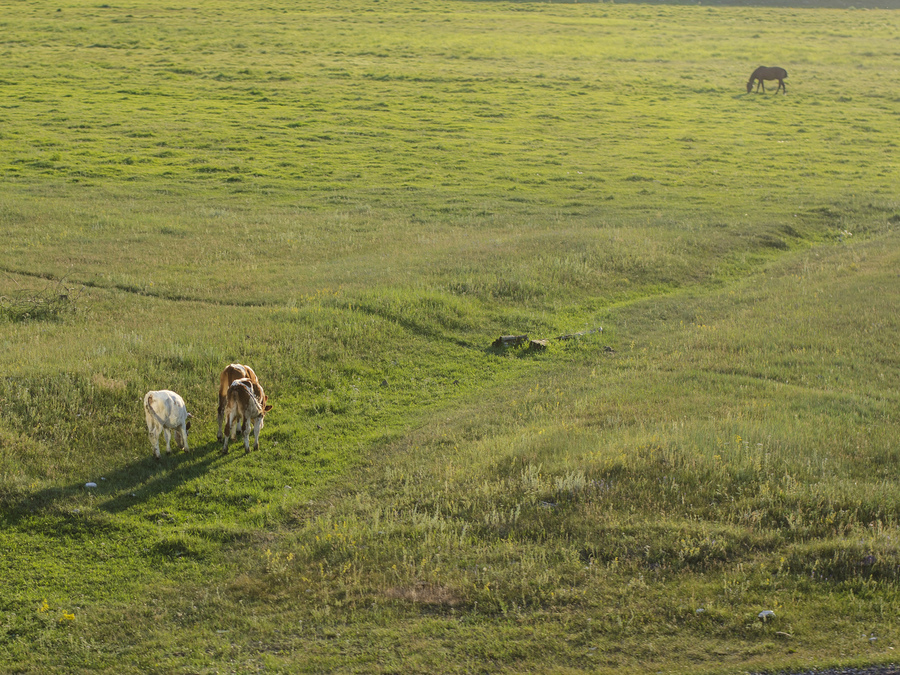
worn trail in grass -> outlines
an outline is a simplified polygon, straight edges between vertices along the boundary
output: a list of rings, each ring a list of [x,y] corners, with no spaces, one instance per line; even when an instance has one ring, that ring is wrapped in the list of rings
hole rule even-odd
[[[896,233],[868,241],[828,245],[796,253],[716,292],[685,292],[612,310],[609,334],[551,348],[536,379],[523,372],[421,420],[426,423],[366,447],[364,465],[337,479],[337,489],[300,502],[287,500],[276,520],[259,520],[259,507],[245,503],[249,519],[231,517],[227,528],[186,527],[177,512],[149,510],[146,527],[157,546],[151,559],[170,580],[149,594],[78,614],[89,633],[125,623],[133,632],[124,648],[101,645],[36,660],[39,665],[88,662],[112,669],[122,657],[139,667],[181,670],[209,667],[225,658],[239,670],[256,667],[353,672],[392,672],[402,663],[416,670],[517,672],[546,666],[548,656],[569,670],[708,672],[816,663],[890,660],[897,630],[897,494],[893,466],[898,384],[889,338],[897,331]],[[246,466],[216,459],[199,484]],[[94,532],[110,502],[80,505]],[[755,617],[763,609],[774,610],[777,619],[764,624]],[[277,465],[280,451],[269,447],[265,456]],[[225,495],[212,491],[207,497],[221,506]],[[187,464],[176,460],[175,475]]]
[[[898,372],[890,343],[898,328],[897,233],[867,243],[816,248],[766,267],[764,272],[712,294],[680,294],[615,311],[617,352],[606,353],[591,342],[573,348],[567,363],[544,368],[539,379],[523,379],[408,436],[379,453],[338,498],[303,512],[294,527],[259,548],[256,568],[236,582],[239,591],[260,593],[259,611],[297,619],[296,629],[281,632],[283,656],[267,653],[269,664],[289,664],[301,652],[309,669],[390,672],[401,662],[428,671],[464,672],[476,665],[496,672],[523,672],[552,660],[570,670],[711,672],[828,662],[890,660],[897,630],[897,496],[894,470]],[[404,647],[425,655],[419,661],[392,654],[401,634]],[[765,608],[777,617],[766,624],[756,617]]]

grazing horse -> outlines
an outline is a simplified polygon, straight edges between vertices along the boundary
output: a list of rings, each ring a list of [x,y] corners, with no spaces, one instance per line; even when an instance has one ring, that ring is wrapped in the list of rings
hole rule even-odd
[[[765,92],[764,80],[778,80],[778,87],[776,93],[780,88],[786,95],[786,90],[784,80],[788,75],[785,69],[778,67],[768,67],[760,66],[753,71],[747,84],[747,93],[751,92],[754,80],[757,80],[757,94],[761,85],[763,93]]]

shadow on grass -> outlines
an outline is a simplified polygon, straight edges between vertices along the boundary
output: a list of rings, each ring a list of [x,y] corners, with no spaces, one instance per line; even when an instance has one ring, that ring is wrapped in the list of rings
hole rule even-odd
[[[192,449],[190,453],[176,451],[158,461],[151,457],[145,460],[136,462],[107,477],[103,483],[109,483],[116,496],[98,504],[98,508],[109,513],[118,513],[126,510],[141,502],[150,500],[159,495],[170,492],[179,486],[200,477],[205,474],[219,461],[227,461],[229,456],[221,454],[221,445],[216,441],[211,441]],[[103,486],[98,484],[98,490]]]
[[[137,460],[99,478],[90,480],[97,486],[89,487],[83,482],[48,488],[21,496],[13,496],[0,502],[7,524],[12,525],[23,519],[37,515],[49,515],[61,503],[88,492],[95,500],[96,508],[111,514],[119,513],[177,488],[204,475],[217,463],[226,461],[238,455],[237,451],[226,455],[221,455],[221,444],[214,440],[191,448],[190,454],[176,449],[170,456],[163,455],[158,461],[149,454],[143,459]]]
[[[452,335],[450,328],[443,330],[428,325],[424,322],[414,320],[398,311],[392,311],[388,308],[382,307],[377,307],[362,301],[353,304],[354,310],[379,318],[387,322],[396,324],[413,335],[430,340],[438,340],[464,348],[470,349],[478,346],[469,341]]]

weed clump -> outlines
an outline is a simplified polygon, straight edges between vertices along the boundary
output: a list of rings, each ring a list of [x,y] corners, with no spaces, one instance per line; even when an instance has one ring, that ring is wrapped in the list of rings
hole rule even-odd
[[[74,288],[67,286],[64,279],[50,280],[40,289],[20,289],[6,295],[0,295],[0,315],[14,322],[37,321],[58,321],[76,313],[84,288]]]

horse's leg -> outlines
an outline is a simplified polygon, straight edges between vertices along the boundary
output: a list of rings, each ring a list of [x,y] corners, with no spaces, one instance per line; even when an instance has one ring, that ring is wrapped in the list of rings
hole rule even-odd
[[[784,81],[781,79],[779,79],[779,86],[782,90],[783,94],[787,95],[786,94],[786,87]],[[777,95],[777,91],[776,89],[776,93]]]

